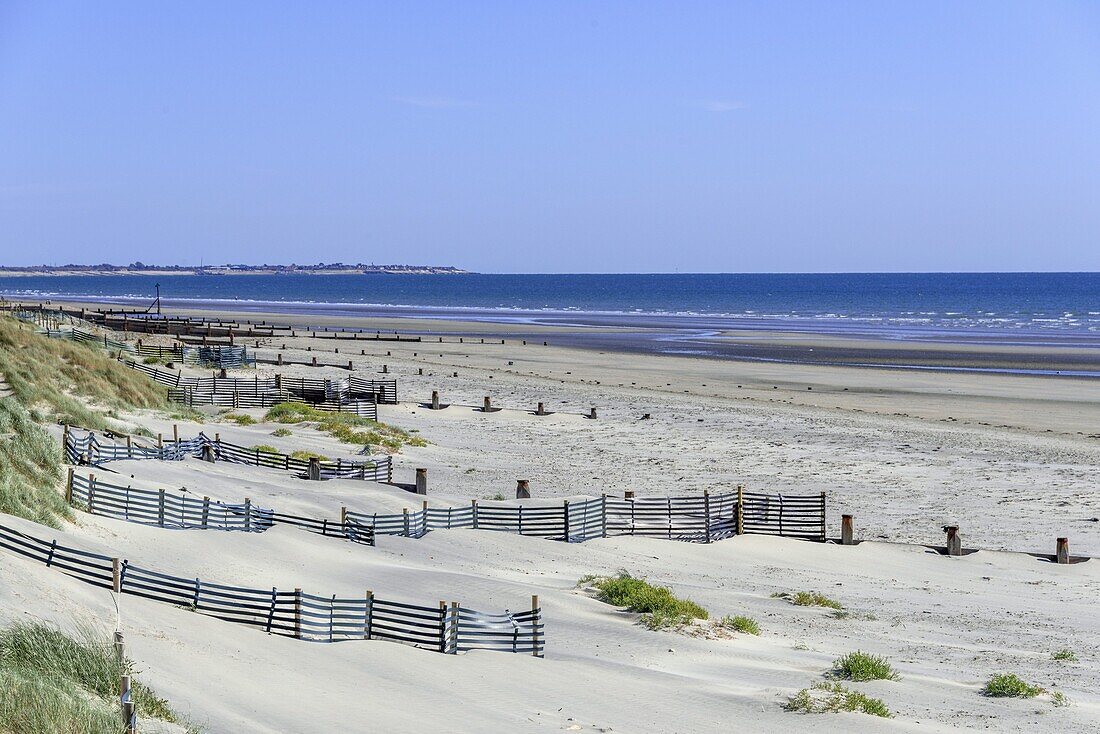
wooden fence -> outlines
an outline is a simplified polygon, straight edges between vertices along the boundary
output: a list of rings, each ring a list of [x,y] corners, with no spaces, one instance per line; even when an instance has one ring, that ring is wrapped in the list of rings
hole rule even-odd
[[[101,465],[106,462],[129,459],[149,459],[178,461],[188,456],[202,458],[206,446],[205,456],[210,459],[280,469],[308,478],[313,465],[321,479],[339,478],[386,482],[392,480],[392,457],[382,456],[365,461],[300,459],[281,452],[255,449],[224,441],[218,437],[211,439],[203,433],[191,439],[174,439],[168,442],[161,440],[154,446],[137,443],[128,437],[125,443],[103,442],[89,430],[77,435],[82,430],[67,426],[63,438],[63,449],[66,461],[73,464]]]
[[[261,533],[277,524],[286,524],[329,537],[336,537],[367,545],[374,545],[374,530],[347,518],[342,508],[340,520],[322,519],[291,515],[255,505],[248,498],[242,503],[232,504],[214,500],[207,496],[199,497],[185,489],[173,490],[149,490],[107,483],[91,474],[85,477],[70,470],[66,486],[66,500],[72,506],[89,513],[137,523],[176,529],[220,530]]]
[[[559,505],[486,504],[473,499],[469,506],[434,508],[426,505],[420,510],[384,514],[347,511],[347,517],[359,525],[373,528],[374,534],[419,537],[433,530],[459,528],[500,531],[569,542],[582,542],[590,539],[627,535],[689,542],[706,543],[740,534],[765,534],[819,541],[825,541],[825,495],[787,495],[738,492],[657,498],[603,497],[576,501],[565,500]]]
[[[179,577],[140,567],[122,559],[66,547],[0,524],[0,548],[41,563],[94,586],[162,602],[230,622],[251,626],[269,633],[320,642],[373,639],[389,640],[444,653],[483,649],[543,656],[545,641],[541,609],[535,596],[530,611],[490,614],[443,602],[433,607],[381,599],[368,590],[362,598],[312,595],[297,589],[289,591],[223,585],[193,577]]]

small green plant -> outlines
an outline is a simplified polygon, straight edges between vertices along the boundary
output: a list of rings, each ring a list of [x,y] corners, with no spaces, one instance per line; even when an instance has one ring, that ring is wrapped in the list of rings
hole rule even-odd
[[[227,413],[222,417],[225,419],[236,423],[242,426],[247,426],[255,424],[256,420],[250,415],[244,414]]]
[[[321,461],[328,461],[328,457],[318,453],[302,450],[291,452],[291,458],[308,461],[315,458]]]
[[[491,501],[503,501],[507,499],[502,492],[498,492],[493,495],[489,496],[485,496],[483,499]]]
[[[281,453],[275,448],[269,445],[260,444],[250,447],[250,450],[255,451],[262,453],[275,454]]]
[[[757,622],[753,619],[749,617],[740,615],[734,616],[727,615],[721,619],[720,624],[723,627],[737,632],[754,635],[760,635],[760,628]]]
[[[329,413],[302,403],[281,403],[268,410],[264,420],[286,424],[313,423],[317,429],[327,433],[345,443],[372,446],[380,445],[390,452],[398,452],[403,445],[414,446],[427,446],[427,441],[402,429],[348,413]]]
[[[272,436],[279,437],[284,437],[292,435],[292,431],[286,428],[279,428],[271,433]]]
[[[900,677],[885,657],[872,655],[859,651],[855,651],[835,660],[832,676],[859,682],[873,680],[896,680]]]
[[[841,604],[817,592],[812,592],[800,591],[793,594],[786,592],[778,592],[771,594],[772,598],[782,598],[797,606],[812,606],[823,607],[841,611],[843,608]]]
[[[1056,691],[1051,694],[1051,701],[1054,706],[1061,707],[1070,705],[1069,699],[1060,691]]]
[[[837,681],[814,683],[810,688],[803,689],[789,699],[784,708],[789,711],[804,713],[858,712],[890,719],[892,715],[883,701],[849,689]]]
[[[709,615],[706,609],[692,601],[675,597],[669,588],[651,585],[643,579],[633,577],[625,571],[621,571],[615,576],[583,579],[598,590],[597,598],[603,602],[642,614],[641,623],[652,630],[682,627],[697,619],[707,619]]]
[[[1007,697],[1032,698],[1045,692],[1044,688],[1027,683],[1014,673],[1000,673],[993,676],[983,689],[983,694],[992,697]]]
[[[1075,652],[1069,649],[1061,649],[1052,653],[1052,659],[1056,661],[1065,662],[1078,662],[1079,659]]]

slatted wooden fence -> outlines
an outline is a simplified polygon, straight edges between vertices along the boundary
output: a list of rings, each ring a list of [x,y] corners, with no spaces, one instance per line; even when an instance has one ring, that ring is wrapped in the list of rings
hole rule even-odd
[[[373,639],[389,640],[444,653],[484,649],[542,656],[546,645],[541,608],[535,606],[529,611],[490,614],[465,608],[456,603],[433,607],[381,599],[368,591],[362,598],[312,595],[297,589],[290,591],[219,584],[193,577],[178,577],[138,566],[129,561],[60,545],[0,524],[0,548],[41,563],[94,586],[173,605],[233,623],[247,625],[270,633],[318,642]]]

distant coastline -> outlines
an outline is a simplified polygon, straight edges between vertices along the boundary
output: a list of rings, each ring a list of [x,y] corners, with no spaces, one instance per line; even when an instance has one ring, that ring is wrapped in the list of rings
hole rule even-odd
[[[373,265],[359,264],[353,265],[338,263],[307,265],[252,265],[234,264],[199,266],[168,266],[148,265],[139,262],[126,265],[98,264],[94,265],[69,264],[57,266],[40,265],[32,266],[0,266],[0,276],[115,276],[260,275],[296,274],[315,275],[386,274],[470,274],[472,272],[451,266],[417,265]]]

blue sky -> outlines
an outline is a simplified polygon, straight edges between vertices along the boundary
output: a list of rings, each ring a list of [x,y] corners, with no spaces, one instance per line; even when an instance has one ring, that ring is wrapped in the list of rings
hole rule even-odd
[[[461,3],[69,3],[0,1],[0,262],[390,262],[452,264],[486,272],[1100,270],[1100,4],[1059,2]]]

